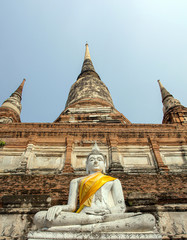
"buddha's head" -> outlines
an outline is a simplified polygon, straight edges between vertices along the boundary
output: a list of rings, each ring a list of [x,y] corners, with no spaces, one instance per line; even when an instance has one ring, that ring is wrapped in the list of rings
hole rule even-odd
[[[95,172],[100,172],[105,173],[106,165],[106,160],[105,156],[101,153],[99,147],[98,148],[97,144],[96,142],[90,154],[88,155],[86,163],[86,172],[89,174],[91,174]]]

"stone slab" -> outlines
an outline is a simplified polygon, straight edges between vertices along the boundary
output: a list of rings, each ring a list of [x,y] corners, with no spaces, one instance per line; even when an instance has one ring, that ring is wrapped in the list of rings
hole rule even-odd
[[[160,234],[151,232],[143,233],[117,233],[113,232],[109,233],[104,232],[102,233],[93,233],[87,232],[81,233],[59,232],[36,231],[35,231],[31,231],[33,232],[29,232],[28,236],[28,240],[54,240],[74,240],[72,239],[80,240],[78,239],[83,240],[81,239],[87,240],[85,239],[94,240],[98,239],[101,240],[118,240],[116,239],[125,240],[129,240],[127,239],[135,240],[139,239],[144,240],[161,240],[162,238],[162,236]]]

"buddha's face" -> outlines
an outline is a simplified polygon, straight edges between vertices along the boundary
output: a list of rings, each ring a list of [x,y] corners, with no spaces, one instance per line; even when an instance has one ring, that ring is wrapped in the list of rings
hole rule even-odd
[[[105,161],[103,156],[99,154],[95,155],[90,155],[87,161],[87,169],[88,173],[101,172],[105,172]]]

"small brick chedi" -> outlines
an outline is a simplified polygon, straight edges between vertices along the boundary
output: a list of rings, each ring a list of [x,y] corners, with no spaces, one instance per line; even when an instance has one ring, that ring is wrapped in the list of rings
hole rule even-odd
[[[141,212],[144,216],[154,216],[157,232],[165,239],[185,239],[187,235],[187,212],[186,176],[187,162],[187,109],[165,89],[163,85],[158,81],[161,93],[163,105],[163,124],[133,124],[122,114],[115,109],[109,90],[101,80],[93,65],[87,44],[81,72],[76,81],[71,87],[64,111],[59,116],[53,123],[22,123],[20,119],[22,91],[25,79],[18,88],[0,107],[0,182],[1,189],[0,194],[0,239],[18,239],[23,240],[27,239],[28,233],[37,231],[32,219],[37,212],[46,211],[53,206],[60,205],[67,205],[70,184],[71,180],[86,176],[86,159],[96,141],[106,161],[106,174],[120,180],[126,205],[126,210],[128,214]],[[124,235],[128,239],[138,239],[141,235]],[[111,235],[102,235],[107,239],[114,239]],[[95,239],[88,234],[84,239]],[[101,235],[94,235],[96,239],[101,239]],[[56,239],[62,239],[56,232]],[[115,239],[120,238],[122,235],[115,235]],[[66,240],[73,236],[66,235]],[[143,238],[150,239],[145,234]]]

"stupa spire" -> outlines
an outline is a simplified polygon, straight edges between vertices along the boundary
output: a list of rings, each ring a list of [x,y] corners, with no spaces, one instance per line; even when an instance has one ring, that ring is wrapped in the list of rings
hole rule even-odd
[[[158,81],[161,93],[163,106],[163,112],[164,114],[172,108],[178,106],[182,105],[181,104],[180,101],[174,98],[173,95],[170,94],[164,87],[160,81],[159,79]]]
[[[81,75],[83,72],[90,71],[94,71],[95,73],[95,70],[91,59],[89,50],[88,43],[86,43],[85,46],[85,52],[84,61],[82,66]]]
[[[0,123],[5,123],[20,122],[20,116],[22,107],[21,105],[22,95],[23,87],[25,83],[26,80],[24,78],[22,82],[19,86],[15,91],[15,92],[11,94],[11,95],[8,99],[4,101],[0,108]]]
[[[22,93],[24,85],[26,81],[25,77],[22,82],[15,92],[16,93],[20,94],[22,98]]]
[[[98,98],[103,100],[112,105],[113,106],[112,98],[111,97],[107,87],[105,85],[101,80],[98,74],[96,73],[92,63],[88,46],[87,42],[85,46],[85,51],[84,60],[81,72],[77,79],[77,81],[71,87],[67,102],[66,103],[66,107],[67,107],[74,103],[84,99],[91,100]]]
[[[55,122],[62,122],[66,121],[73,122],[88,122],[86,123],[111,122],[113,123],[120,122],[123,124],[129,123],[131,122],[127,119],[115,109],[110,93],[108,89],[105,84],[104,84],[95,70],[91,58],[87,42],[85,48],[85,52],[83,64],[81,71],[75,83],[71,87],[66,104],[65,109],[56,120]]]
[[[181,105],[180,101],[174,98],[164,87],[161,83],[159,79],[158,81],[161,93],[163,106],[163,112],[164,114],[162,123],[167,124],[171,124],[175,123],[179,124],[187,123],[187,117],[186,119],[187,113],[187,108],[182,105]]]
[[[89,59],[91,60],[89,49],[88,44],[87,42],[85,45],[86,49],[85,50],[85,55],[84,60]]]
[[[158,82],[160,88],[162,99],[163,107],[163,111],[164,115],[163,118],[162,123],[170,124],[175,123],[179,124],[187,123],[187,117],[186,119],[187,113],[187,108],[182,105],[179,101],[179,100],[174,98],[164,87],[160,81],[159,79]]]
[[[171,96],[169,97],[173,97],[164,87],[160,81],[159,79],[158,82],[160,88],[162,99],[162,103],[167,97]]]

